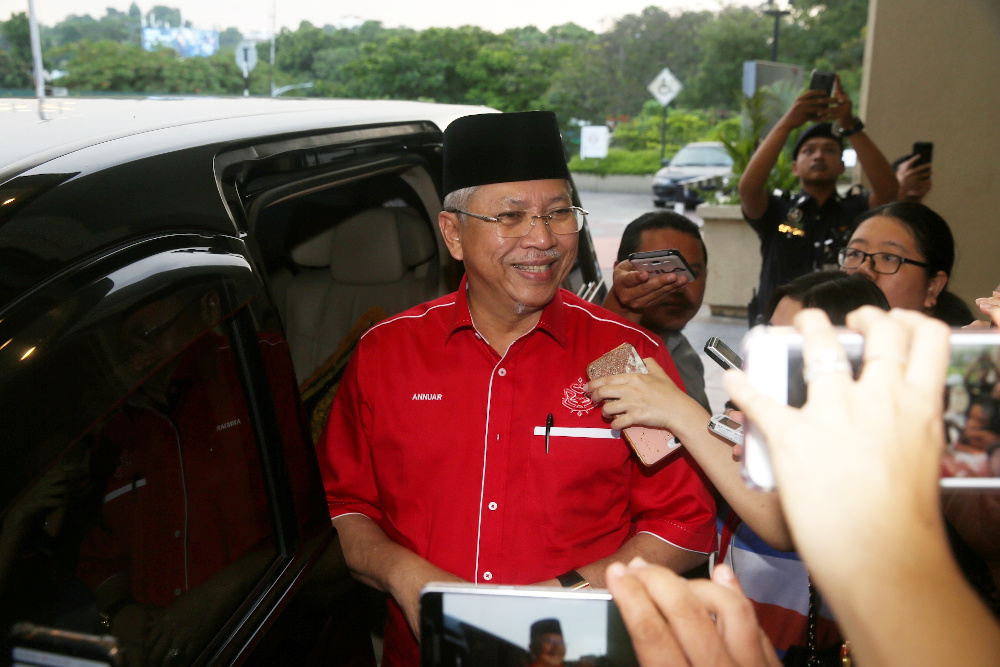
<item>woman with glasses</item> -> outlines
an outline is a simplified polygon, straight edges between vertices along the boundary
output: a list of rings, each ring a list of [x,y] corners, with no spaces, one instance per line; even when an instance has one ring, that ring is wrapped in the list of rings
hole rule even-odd
[[[941,216],[922,204],[907,202],[895,202],[873,209],[862,216],[846,247],[840,250],[838,258],[841,266],[846,273],[856,273],[875,283],[885,295],[891,307],[918,310],[943,320],[954,326],[968,324],[974,319],[970,310],[960,299],[946,290],[954,259],[954,240],[948,224]]]

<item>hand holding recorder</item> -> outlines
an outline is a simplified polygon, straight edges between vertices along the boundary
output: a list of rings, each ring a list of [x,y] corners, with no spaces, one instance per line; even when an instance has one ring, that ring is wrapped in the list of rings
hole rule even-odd
[[[986,664],[1000,652],[1000,630],[965,582],[949,552],[939,504],[938,470],[944,445],[942,390],[947,369],[949,331],[942,323],[912,311],[895,310],[889,313],[867,306],[848,314],[847,325],[865,336],[864,365],[858,380],[853,380],[846,355],[825,313],[807,308],[796,316],[795,325],[803,334],[803,358],[809,370],[808,399],[800,410],[782,405],[754,389],[744,375],[728,373],[724,383],[732,398],[764,434],[770,447],[783,508],[798,549],[850,640],[860,664]]]

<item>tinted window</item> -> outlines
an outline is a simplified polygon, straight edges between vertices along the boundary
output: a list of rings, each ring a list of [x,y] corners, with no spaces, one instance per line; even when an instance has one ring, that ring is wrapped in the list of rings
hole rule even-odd
[[[258,331],[250,270],[241,256],[185,247],[126,262],[112,257],[116,270],[85,269],[55,284],[7,315],[0,324],[0,399],[5,407],[0,422],[5,465],[0,488],[3,516],[0,586],[4,634],[12,622],[26,620],[53,627],[117,635],[134,664],[161,664],[172,650],[182,665],[197,657],[250,595],[276,557],[281,541],[275,531],[273,497],[259,439],[259,412],[248,399],[247,360],[261,368],[270,386],[254,389],[279,406],[276,421],[285,445],[294,488],[304,504],[310,466],[287,347],[281,337]]]

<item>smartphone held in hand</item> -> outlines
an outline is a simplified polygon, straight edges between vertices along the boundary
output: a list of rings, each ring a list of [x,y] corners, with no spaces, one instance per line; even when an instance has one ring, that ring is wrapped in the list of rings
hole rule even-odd
[[[641,462],[648,467],[659,462],[668,455],[679,450],[681,443],[670,430],[650,427],[630,426],[621,432]],[[636,349],[631,344],[625,343],[602,356],[587,366],[587,375],[590,380],[611,375],[627,373],[647,373],[647,369]]]
[[[824,92],[827,97],[831,97],[836,77],[836,73],[827,71],[813,70],[811,74],[809,89],[814,90],[820,90]]]
[[[943,491],[1000,491],[1000,331],[954,329],[950,336],[951,353],[946,383],[942,388],[945,396],[944,423],[947,442],[942,462],[940,485]],[[743,341],[746,377],[755,388],[778,402],[800,408],[807,400],[807,386],[803,376],[802,335],[794,328],[757,326],[750,330]],[[746,426],[743,475],[750,485],[771,491],[776,487],[767,444],[762,434],[752,421]],[[864,340],[860,334],[839,328],[838,338],[845,351],[855,377],[862,371]]]
[[[675,249],[663,249],[659,250],[631,253],[628,258],[636,271],[644,271],[652,275],[658,275],[673,274],[686,277],[689,282],[696,280],[696,275],[681,253]]]
[[[423,588],[420,598],[420,644],[423,667],[459,667],[469,665],[490,665],[496,667],[519,667],[530,664],[596,664],[611,667],[633,667],[638,665],[630,638],[617,607],[608,591],[588,588],[576,590],[539,586],[505,586],[431,582]],[[539,663],[532,663],[532,653],[539,654]]]

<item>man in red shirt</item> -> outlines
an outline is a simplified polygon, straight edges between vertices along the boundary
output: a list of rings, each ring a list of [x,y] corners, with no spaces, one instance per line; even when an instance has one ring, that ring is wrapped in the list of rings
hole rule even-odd
[[[487,584],[604,585],[604,568],[612,561],[626,562],[636,555],[682,572],[703,562],[714,545],[714,502],[697,469],[684,452],[650,468],[643,467],[584,392],[587,364],[624,342],[632,343],[643,357],[654,357],[680,385],[679,375],[657,336],[559,288],[574,263],[584,213],[572,205],[566,165],[555,116],[549,112],[464,116],[448,126],[444,143],[444,209],[438,222],[451,256],[465,264],[466,275],[456,293],[416,307],[371,328],[359,342],[337,394],[319,450],[331,514],[349,567],[357,578],[391,595],[382,665],[417,665],[418,599],[421,588],[429,581],[468,581]]]

